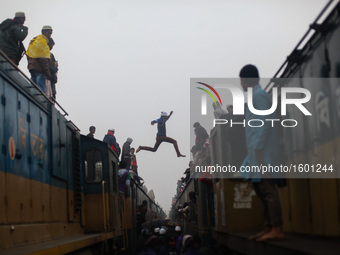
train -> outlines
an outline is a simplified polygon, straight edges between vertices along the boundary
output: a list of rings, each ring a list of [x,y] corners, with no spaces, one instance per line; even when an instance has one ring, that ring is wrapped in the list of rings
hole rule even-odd
[[[263,87],[271,95],[274,88],[286,88],[295,87],[307,89],[311,92],[311,98],[306,105],[314,117],[309,119],[297,107],[288,107],[285,118],[298,120],[299,125],[293,128],[279,128],[280,139],[279,143],[282,165],[302,165],[302,170],[309,173],[286,178],[278,188],[283,214],[283,229],[287,237],[285,241],[269,241],[262,243],[247,239],[264,226],[261,203],[255,193],[251,183],[239,178],[229,178],[193,175],[195,165],[206,166],[216,166],[239,165],[240,157],[244,159],[246,152],[234,147],[230,140],[230,129],[224,125],[216,125],[210,132],[209,142],[201,155],[196,157],[191,167],[192,178],[187,182],[183,192],[176,194],[170,214],[171,218],[183,226],[186,233],[200,235],[203,244],[211,249],[222,246],[223,254],[339,254],[340,248],[340,138],[340,16],[340,2],[333,3],[330,1],[311,25],[306,33],[269,82]],[[195,208],[198,217],[188,219],[179,217],[178,209],[183,207],[183,203],[190,203],[189,194],[194,192],[196,196]],[[313,170],[305,168],[318,165],[327,165],[327,172],[331,166],[332,174],[316,176],[309,174]],[[196,225],[196,229],[191,228]]]
[[[167,216],[160,206],[148,196],[141,186],[131,181],[129,196],[120,199],[118,187],[118,155],[104,142],[82,135],[78,127],[71,121],[67,119],[67,112],[55,101],[47,97],[4,53],[0,51],[0,143],[1,147],[0,166],[0,254],[136,254],[134,243],[137,237],[136,220],[137,207],[145,200],[148,208],[145,217],[145,227],[155,221],[162,220]]]

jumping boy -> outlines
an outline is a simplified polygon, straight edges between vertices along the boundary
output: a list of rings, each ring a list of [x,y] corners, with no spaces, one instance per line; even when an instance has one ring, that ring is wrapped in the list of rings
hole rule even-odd
[[[178,148],[177,141],[171,138],[166,136],[166,122],[170,117],[172,115],[173,111],[172,110],[168,116],[166,112],[161,112],[161,116],[159,119],[151,121],[151,125],[153,125],[157,123],[158,130],[156,140],[156,142],[153,148],[151,147],[143,146],[139,146],[136,152],[137,153],[141,150],[145,150],[155,152],[158,148],[161,143],[164,142],[172,143],[173,144],[177,154],[177,157],[184,157],[186,156],[181,154]]]

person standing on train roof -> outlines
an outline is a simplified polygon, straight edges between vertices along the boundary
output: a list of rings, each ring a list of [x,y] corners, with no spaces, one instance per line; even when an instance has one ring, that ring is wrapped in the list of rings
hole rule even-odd
[[[126,169],[129,170],[130,168],[131,163],[131,159],[132,155],[131,156],[130,151],[131,147],[130,146],[133,140],[133,139],[129,137],[123,145],[122,151],[121,160],[127,162],[127,166]]]
[[[21,59],[25,55],[25,50],[24,46],[22,42],[26,37],[28,33],[28,27],[24,26],[25,18],[25,12],[16,12],[14,19],[7,19],[3,21],[0,25],[0,48],[7,56],[13,62],[18,66]]]
[[[131,163],[130,168],[137,176],[138,174],[138,166],[135,152],[135,148],[131,148],[130,150],[131,158]]]
[[[114,151],[119,155],[120,153],[116,140],[116,138],[114,134],[115,133],[115,129],[111,128],[112,129],[109,129],[107,134],[104,136],[103,141],[104,142],[106,142],[112,149]]]
[[[209,138],[209,136],[206,130],[199,122],[195,122],[193,126],[194,128],[194,132],[196,136],[195,140],[195,144],[192,149],[191,152],[193,153],[193,157],[197,152],[202,150],[203,146],[208,138]]]
[[[243,171],[241,175],[247,179],[252,181],[256,193],[262,203],[264,211],[265,229],[259,233],[249,238],[258,241],[274,240],[283,239],[284,235],[282,228],[282,211],[278,192],[275,183],[275,179],[269,178],[265,178],[258,173],[247,173]],[[270,165],[274,166],[278,164],[279,160],[278,141],[278,134],[277,129],[269,124],[265,124],[260,127],[250,127],[248,124],[245,128],[247,151],[247,155],[242,164],[242,166],[251,166]],[[259,86],[259,76],[258,69],[253,65],[245,65],[240,72],[240,82],[244,91],[248,91],[248,88],[252,88],[253,92],[253,104],[256,110],[266,110],[270,108],[272,104],[270,96]],[[276,119],[275,114],[265,116],[255,115],[246,106],[246,123],[252,119],[262,119],[267,118],[272,119]]]
[[[35,37],[31,40],[26,53],[28,61],[28,69],[30,72],[32,81],[37,84],[40,89],[45,93],[46,91],[46,80],[51,80],[51,74],[49,66],[50,56],[50,49],[48,45],[49,39],[51,36],[53,31],[51,26],[46,25],[41,29],[42,34]]]
[[[57,77],[58,69],[58,62],[55,58],[54,54],[51,52],[50,54],[50,58],[49,65],[51,76],[51,86],[52,96],[55,102],[56,98],[56,84],[58,80],[58,75]],[[53,41],[52,36],[49,40],[48,44],[50,49],[50,51],[52,50],[55,44],[54,39]]]
[[[90,126],[89,130],[89,134],[87,134],[87,137],[94,138],[94,135],[96,131],[96,127],[94,126]]]
[[[177,141],[174,139],[166,136],[166,121],[170,118],[173,113],[173,111],[172,110],[168,116],[166,112],[161,112],[161,116],[159,119],[151,121],[151,125],[153,125],[157,123],[158,130],[156,138],[156,142],[153,148],[151,147],[143,146],[139,146],[136,152],[137,153],[141,150],[145,150],[149,151],[156,152],[159,146],[162,142],[166,142],[171,143],[173,144],[178,157],[184,157],[186,156],[181,154],[178,148]]]

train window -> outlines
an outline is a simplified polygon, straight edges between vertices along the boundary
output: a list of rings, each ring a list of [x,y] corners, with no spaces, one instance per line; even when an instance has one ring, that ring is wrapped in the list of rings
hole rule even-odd
[[[92,183],[97,183],[102,181],[103,177],[103,169],[102,156],[100,152],[100,151],[92,149],[92,150],[86,152],[85,155],[84,163],[85,171],[85,177],[87,182]]]

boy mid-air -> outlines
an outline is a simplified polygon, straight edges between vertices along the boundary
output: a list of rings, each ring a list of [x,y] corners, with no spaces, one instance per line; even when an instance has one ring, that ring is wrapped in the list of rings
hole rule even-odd
[[[178,148],[177,142],[176,140],[166,136],[166,122],[170,117],[173,113],[173,111],[172,110],[168,116],[166,112],[161,112],[161,116],[159,119],[151,121],[151,125],[153,125],[157,123],[158,130],[156,138],[156,142],[153,148],[151,147],[143,146],[139,146],[136,152],[137,153],[141,150],[145,150],[155,152],[158,148],[161,143],[164,142],[172,143],[173,144],[177,154],[177,157],[184,157],[186,156],[181,154]]]

